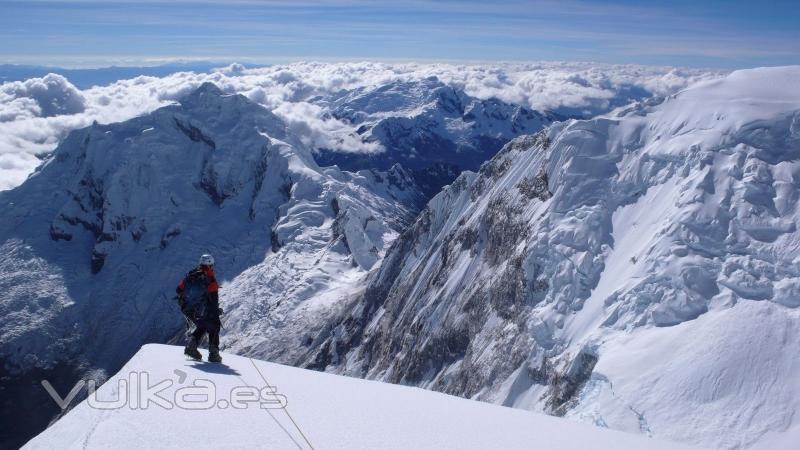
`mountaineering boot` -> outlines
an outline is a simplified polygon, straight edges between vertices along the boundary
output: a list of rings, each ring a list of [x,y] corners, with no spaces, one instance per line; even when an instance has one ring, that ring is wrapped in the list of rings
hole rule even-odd
[[[214,346],[209,346],[209,352],[208,361],[211,362],[218,363],[222,362],[222,359],[219,353],[219,351],[218,347]]]
[[[198,361],[202,359],[202,355],[200,353],[197,348],[199,343],[196,338],[192,338],[187,345],[184,350],[184,354],[188,356],[193,359],[198,360]]]

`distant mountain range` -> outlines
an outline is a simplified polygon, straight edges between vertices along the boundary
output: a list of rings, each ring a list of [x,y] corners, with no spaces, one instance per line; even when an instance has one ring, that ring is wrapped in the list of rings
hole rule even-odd
[[[462,91],[445,84],[434,76],[419,82],[395,82],[376,87],[356,89],[315,102],[328,107],[332,116],[354,126],[362,141],[378,143],[384,151],[369,154],[347,153],[322,148],[315,151],[315,158],[322,165],[335,164],[346,170],[358,170],[368,168],[387,169],[398,163],[411,172],[426,195],[432,197],[464,170],[476,170],[514,136],[535,132],[554,122],[566,118],[550,112],[540,112],[494,99],[482,100],[467,95]]]

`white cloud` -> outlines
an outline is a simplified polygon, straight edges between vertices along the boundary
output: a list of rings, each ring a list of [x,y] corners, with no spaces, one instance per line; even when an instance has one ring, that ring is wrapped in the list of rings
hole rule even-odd
[[[109,123],[123,121],[178,100],[206,81],[211,81],[227,92],[240,93],[274,111],[310,145],[349,151],[369,152],[379,150],[374,144],[365,144],[353,135],[351,126],[331,117],[326,109],[312,101],[316,97],[356,88],[378,86],[394,81],[413,81],[435,76],[444,82],[463,89],[470,95],[482,98],[495,97],[507,102],[570,114],[593,114],[604,112],[629,100],[651,95],[669,95],[699,80],[721,75],[702,71],[638,66],[618,66],[581,63],[546,63],[471,65],[362,62],[358,63],[322,63],[306,62],[252,69],[236,64],[205,74],[183,72],[160,78],[143,76],[81,91],[59,75],[51,74],[43,78],[0,84],[0,190],[18,186],[40,161],[34,155],[52,150],[69,131],[90,125],[94,121]]]
[[[61,75],[49,74],[42,78],[35,78],[19,82],[11,82],[0,85],[0,121],[12,121],[19,118],[32,117],[50,117],[63,114],[75,114],[83,112],[85,108],[85,100],[80,91]]]
[[[275,114],[283,118],[290,130],[301,137],[305,144],[312,148],[322,148],[339,150],[343,152],[357,152],[370,153],[382,150],[380,144],[363,142],[355,134],[352,126],[334,118],[325,118],[326,110],[318,105],[305,102],[283,102],[273,110]]]

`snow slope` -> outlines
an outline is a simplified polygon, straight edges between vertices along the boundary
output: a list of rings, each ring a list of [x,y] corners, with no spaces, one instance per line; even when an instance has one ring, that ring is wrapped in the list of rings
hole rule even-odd
[[[150,387],[167,380],[170,387],[157,391],[171,409],[151,403],[143,409],[144,401],[133,408],[130,403],[113,410],[94,409],[85,401],[22,448],[29,449],[64,448],[100,449],[185,448],[389,448],[543,448],[554,449],[678,449],[687,447],[514,409],[494,406],[418,389],[315,372],[224,354],[224,364],[186,361],[181,348],[161,345],[147,345],[97,391],[97,399],[104,402],[119,399],[119,380],[130,380],[130,374],[148,373]],[[267,380],[278,395],[286,396],[286,408],[262,409],[259,401],[237,404],[243,408],[213,406],[214,402],[231,400],[230,390],[237,387],[265,388]],[[198,380],[206,380],[214,385],[209,409],[197,410],[182,409],[176,405],[176,392],[191,385],[202,386]],[[143,392],[142,388],[122,389],[132,398]],[[271,392],[264,391],[263,399],[280,402]],[[196,400],[203,401],[203,395],[197,395]]]
[[[770,442],[778,448],[790,448],[800,409],[800,339],[800,233],[796,230],[800,214],[800,66],[737,71],[723,79],[700,83],[660,102],[644,102],[599,118],[556,124],[543,133],[515,139],[477,173],[465,173],[430,202],[414,224],[398,238],[360,296],[314,340],[305,363],[308,367],[427,388],[476,399],[585,420],[594,424],[717,448],[744,448]]]

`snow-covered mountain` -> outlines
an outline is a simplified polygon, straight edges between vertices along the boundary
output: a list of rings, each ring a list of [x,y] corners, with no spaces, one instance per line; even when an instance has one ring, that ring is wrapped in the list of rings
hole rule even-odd
[[[146,345],[91,398],[92,402],[84,401],[58,422],[22,447],[26,449],[129,449],[153,448],[170,449],[199,448],[344,449],[359,448],[434,449],[445,448],[478,449],[494,448],[513,449],[531,448],[532,443],[551,449],[690,449],[685,446],[517,410],[495,406],[413,388],[326,374],[224,354],[225,365],[185,361],[178,346]],[[148,393],[143,382],[143,373],[149,386],[155,386]]]
[[[800,428],[793,422],[798,400],[796,355],[800,274],[796,218],[800,114],[797,67],[739,71],[722,80],[700,83],[662,102],[657,96],[596,119],[551,123],[560,117],[477,96],[433,78],[393,77],[382,87],[329,88],[317,99],[308,96],[322,89],[281,71],[270,72],[299,103],[282,103],[271,112],[255,102],[260,91],[237,96],[239,78],[218,74],[225,91],[207,83],[178,97],[179,101],[132,120],[73,131],[21,187],[0,193],[0,313],[6,325],[0,332],[0,371],[3,414],[2,445],[41,429],[59,411],[38,382],[48,378],[61,392],[89,374],[102,378],[118,369],[145,342],[176,342],[183,324],[171,297],[175,285],[203,251],[215,254],[222,285],[223,347],[230,352],[361,377],[413,385],[500,404],[572,417],[604,426],[714,447],[783,446]],[[502,140],[533,132],[512,142],[477,172],[463,174],[418,213],[439,182],[494,155]],[[37,401],[43,407],[21,412],[20,401]],[[309,109],[331,113],[318,124]],[[338,136],[344,140],[327,151],[323,144]]]
[[[299,62],[257,68],[234,64],[204,73],[206,69],[189,72],[181,71],[164,76],[141,76],[117,81],[105,86],[84,87],[74,71],[35,75],[43,77],[2,83],[0,87],[0,190],[7,190],[20,185],[71,131],[84,128],[96,121],[101,124],[117,123],[141,116],[181,99],[206,82],[211,82],[228,94],[240,94],[274,112],[310,147],[344,152],[375,151],[380,147],[377,141],[365,142],[357,132],[359,127],[334,117],[335,100],[359,97],[358,91],[365,94],[364,103],[381,109],[380,102],[367,100],[369,96],[379,98],[383,86],[434,86],[433,77],[462,94],[481,100],[497,99],[508,104],[520,105],[534,111],[554,111],[563,116],[591,117],[637,100],[664,97],[700,80],[720,77],[720,72],[682,68],[557,62],[471,64],[351,62],[344,63]],[[405,96],[422,107],[427,94],[419,89],[417,94]]]
[[[434,76],[420,81],[398,81],[375,87],[361,88],[343,92],[317,102],[330,110],[333,117],[357,127],[356,132],[364,142],[377,143],[383,151],[371,153],[347,153],[318,148],[315,157],[321,165],[335,164],[346,170],[358,170],[366,168],[387,169],[397,163],[411,171],[428,196],[432,197],[464,170],[474,170],[497,153],[503,145],[516,136],[536,132],[553,122],[564,118],[553,113],[533,111],[526,107],[509,104],[493,98],[483,100],[467,95],[464,91],[445,84]]]
[[[419,173],[405,169],[407,151],[424,160],[413,167],[432,169],[441,147],[420,140],[412,150],[398,142],[384,141],[380,158],[365,154],[347,171],[318,165],[310,141],[277,115],[241,95],[225,93],[208,82],[174,104],[120,124],[94,125],[71,133],[27,182],[14,190],[0,193],[0,276],[0,287],[8,293],[0,304],[0,317],[15,325],[0,332],[0,361],[8,378],[6,410],[14,421],[15,399],[46,394],[36,380],[46,378],[66,383],[90,372],[113,373],[143,343],[181,340],[182,321],[171,298],[175,284],[203,252],[211,252],[217,260],[221,279],[226,349],[240,353],[266,355],[277,361],[299,361],[308,349],[299,343],[310,343],[342,302],[360,290],[367,272],[378,264],[392,240],[410,224],[431,193],[429,184],[421,184]],[[439,100],[445,95],[468,100],[463,94],[430,81],[393,87],[408,90],[409,102],[401,105],[386,99],[384,91],[349,94],[363,102],[372,97],[369,114],[383,113],[382,124],[406,115],[409,104],[421,111],[414,120],[429,125],[438,116],[449,143],[495,141],[542,128],[545,122],[536,120],[508,126],[505,114],[523,109],[505,104],[471,99],[469,126],[448,128],[451,107]],[[37,430],[58,411],[53,409],[36,417],[21,418],[23,429]],[[488,159],[499,149],[499,145],[458,149]],[[487,105],[496,105],[499,112],[484,115]],[[352,111],[356,101],[341,104]],[[461,166],[452,165],[452,177]]]
[[[0,313],[7,325],[0,332],[0,360],[4,378],[4,415],[15,426],[5,427],[4,434],[40,428],[53,416],[20,417],[13,404],[29,396],[42,397],[41,378],[72,383],[87,371],[114,372],[145,342],[166,342],[182,329],[182,320],[172,297],[173,288],[202,252],[212,252],[218,262],[219,276],[228,293],[224,307],[230,311],[225,324],[239,337],[261,332],[262,320],[279,321],[313,332],[317,319],[312,312],[324,310],[377,262],[390,242],[413,219],[422,197],[408,175],[399,165],[386,171],[345,172],[335,168],[319,168],[303,143],[272,113],[242,96],[224,94],[212,84],[206,84],[176,104],[121,124],[95,125],[72,133],[27,182],[14,190],[0,193],[0,288],[4,292]],[[314,297],[315,303],[301,303]]]
[[[800,431],[800,358],[800,234],[796,228],[800,215],[800,66],[737,71],[721,80],[702,82],[657,104],[641,103],[604,117],[559,123],[540,133],[515,139],[476,173],[464,173],[427,205],[413,225],[395,241],[379,269],[370,275],[367,285],[309,346],[305,367],[426,388],[475,399],[580,419],[602,426],[717,448],[792,448]]]

